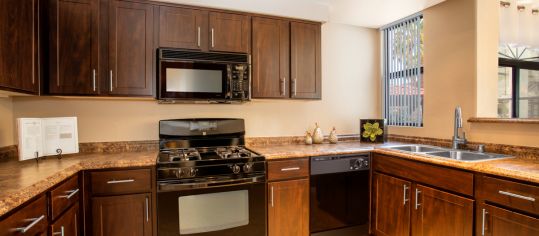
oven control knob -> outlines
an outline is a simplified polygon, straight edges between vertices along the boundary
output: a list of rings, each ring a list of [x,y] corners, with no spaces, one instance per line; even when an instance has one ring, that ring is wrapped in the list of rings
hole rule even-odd
[[[196,175],[198,170],[194,168],[187,168],[181,171],[182,173],[183,171],[184,176],[189,178],[197,176]]]
[[[231,166],[231,170],[232,170],[234,174],[238,174],[241,170],[240,166],[239,166],[235,164],[236,165]]]
[[[243,167],[243,171],[246,173],[248,173],[252,172],[252,165],[254,164],[250,163],[246,163]]]
[[[368,168],[369,166],[369,161],[370,160],[366,159],[364,161],[363,159],[363,164],[362,164],[364,168]]]
[[[182,169],[180,168],[178,168],[175,172],[175,174],[177,178],[181,178],[182,173]]]

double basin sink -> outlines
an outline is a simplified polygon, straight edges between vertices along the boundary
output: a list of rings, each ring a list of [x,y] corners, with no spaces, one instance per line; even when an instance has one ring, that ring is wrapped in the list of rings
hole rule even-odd
[[[514,158],[511,156],[500,154],[488,153],[476,152],[464,150],[448,149],[439,147],[424,145],[400,145],[398,146],[387,146],[382,148],[393,150],[395,150],[413,153],[425,154],[425,155],[449,159],[466,162],[473,162],[482,161],[503,159],[508,158]]]

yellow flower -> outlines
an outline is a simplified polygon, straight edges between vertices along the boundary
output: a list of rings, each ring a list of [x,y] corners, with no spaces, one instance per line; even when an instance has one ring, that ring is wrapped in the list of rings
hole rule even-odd
[[[364,124],[363,129],[364,127],[364,132],[362,133],[362,137],[364,138],[368,138],[372,141],[374,142],[376,139],[376,137],[383,134],[383,130],[379,128],[379,124],[380,123],[376,122],[373,124],[372,124],[368,122]]]

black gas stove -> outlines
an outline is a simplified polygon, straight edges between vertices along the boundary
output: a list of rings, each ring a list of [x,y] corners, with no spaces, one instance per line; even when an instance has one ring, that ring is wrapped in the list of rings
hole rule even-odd
[[[157,158],[157,209],[158,235],[162,236],[175,235],[219,236],[252,235],[266,235],[266,166],[264,157],[246,148],[244,139],[245,131],[243,119],[181,119],[179,120],[163,120],[159,122],[160,151]]]

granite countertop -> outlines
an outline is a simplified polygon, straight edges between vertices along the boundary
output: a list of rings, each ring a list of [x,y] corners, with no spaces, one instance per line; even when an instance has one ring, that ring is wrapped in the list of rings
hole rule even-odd
[[[379,144],[362,143],[357,142],[341,142],[337,144],[324,144],[314,145],[294,144],[280,145],[252,146],[249,148],[265,156],[268,161],[283,160],[289,158],[296,158],[325,155],[344,154],[367,152],[371,151],[377,153],[401,157],[401,158],[424,162],[438,165],[452,167],[470,171],[500,176],[535,183],[539,183],[539,157],[535,158],[514,158],[498,160],[475,162],[463,162],[440,157],[436,157],[394,150],[384,149],[382,146],[401,145],[406,143],[394,142]]]
[[[37,195],[42,193],[76,173],[82,170],[111,168],[155,166],[157,151],[149,151],[147,152],[128,152],[112,154],[81,154],[66,156],[59,160],[54,157],[49,157],[38,164],[33,160],[20,162],[16,160],[0,161],[0,216],[4,215]],[[420,154],[414,154],[393,150],[383,149],[383,146],[405,144],[400,142],[393,142],[382,144],[374,144],[349,141],[336,144],[325,144],[315,145],[293,144],[248,146],[253,150],[265,156],[268,161],[282,160],[293,158],[327,155],[361,153],[372,152],[396,156],[403,158],[476,172],[489,174],[531,182],[539,184],[539,158],[517,158],[479,162],[461,162],[449,159],[432,157]]]
[[[60,160],[55,157],[48,157],[37,164],[35,160],[24,161],[10,160],[0,162],[0,216],[19,206],[39,194],[43,193],[51,187],[61,182],[81,170],[110,168],[154,166],[158,152],[131,152],[129,153],[105,154],[80,154],[65,156]]]

